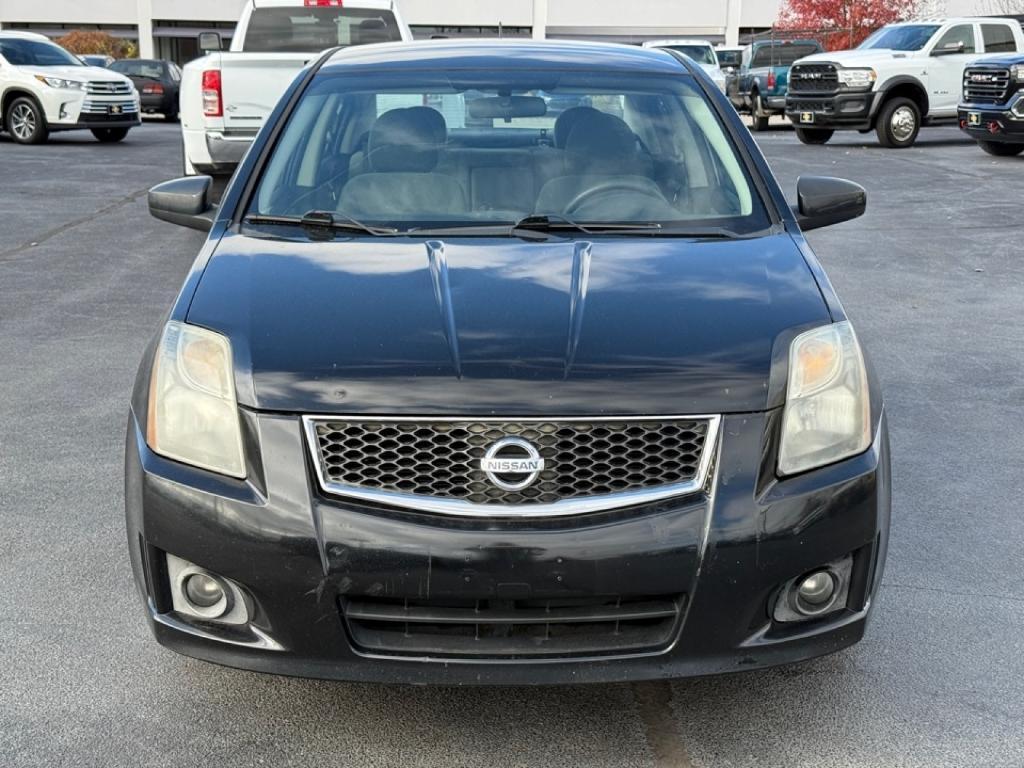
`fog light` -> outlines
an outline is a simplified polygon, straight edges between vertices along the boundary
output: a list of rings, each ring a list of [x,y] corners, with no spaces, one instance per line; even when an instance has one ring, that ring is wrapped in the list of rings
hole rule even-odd
[[[188,576],[184,581],[184,592],[190,603],[200,608],[209,608],[224,600],[226,595],[225,591],[215,578],[205,573],[196,572]]]
[[[225,578],[183,559],[167,554],[167,565],[173,608],[179,615],[215,622],[220,624],[241,625],[248,623],[250,612],[246,599],[238,585]]]
[[[845,608],[848,601],[853,560],[851,556],[847,556],[839,560],[821,565],[817,568],[783,584],[777,595],[772,613],[773,619],[778,622],[793,622],[806,621]]]
[[[808,575],[798,583],[795,593],[797,609],[802,613],[810,615],[818,613],[827,608],[835,595],[836,579],[829,571],[821,570]]]

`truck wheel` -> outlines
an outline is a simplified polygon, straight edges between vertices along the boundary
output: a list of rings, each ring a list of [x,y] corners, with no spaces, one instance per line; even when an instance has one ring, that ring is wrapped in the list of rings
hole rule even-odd
[[[877,118],[876,127],[876,133],[881,146],[889,148],[906,148],[912,146],[916,140],[921,126],[921,112],[917,104],[909,98],[897,97],[888,101],[883,105]]]
[[[752,123],[751,130],[754,132],[762,132],[769,129],[770,115],[764,108],[759,92],[755,92],[751,97],[751,115]]]
[[[6,129],[15,142],[22,144],[37,144],[45,142],[48,137],[48,130],[43,112],[36,102],[28,97],[18,97],[11,102],[6,113]]]
[[[91,131],[96,139],[103,143],[110,143],[122,141],[127,135],[130,128],[93,128]]]
[[[828,142],[834,134],[834,130],[830,129],[811,129],[798,127],[794,129],[798,138],[802,143],[810,145],[822,145]]]
[[[1020,154],[1024,149],[1024,144],[1014,144],[998,142],[978,141],[979,146],[987,153],[994,156],[1015,156]]]

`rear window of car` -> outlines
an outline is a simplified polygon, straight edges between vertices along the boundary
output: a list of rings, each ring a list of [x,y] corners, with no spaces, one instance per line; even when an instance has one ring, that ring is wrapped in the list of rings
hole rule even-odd
[[[669,44],[658,47],[676,51],[687,56],[697,62],[703,64],[717,66],[718,62],[712,47],[706,45],[694,44]]]
[[[1012,30],[1008,26],[1000,24],[983,24],[981,26],[984,43],[985,52],[1013,52],[1017,50],[1016,43]]]
[[[756,47],[753,52],[751,67],[789,66],[799,59],[821,51],[820,45],[812,43],[776,43]]]
[[[393,13],[385,10],[348,8],[336,6],[311,7],[266,7],[253,9],[245,34],[242,49],[248,52],[317,52],[336,46],[348,46],[401,40],[400,29]]]
[[[163,78],[163,64],[157,61],[121,60],[110,65],[110,69],[119,73],[129,76],[141,77],[159,79]]]
[[[769,227],[770,218],[720,117],[690,75],[521,70],[475,73],[464,70],[395,73],[321,74],[308,89],[292,114],[261,178],[247,214],[296,217],[312,210],[327,210],[367,223],[405,230],[443,222],[465,224],[510,224],[529,214],[569,218],[577,222],[713,227],[748,233]]]

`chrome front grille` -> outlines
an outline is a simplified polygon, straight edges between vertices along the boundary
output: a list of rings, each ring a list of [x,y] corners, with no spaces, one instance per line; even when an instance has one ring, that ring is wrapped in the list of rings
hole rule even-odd
[[[839,84],[835,65],[830,63],[808,63],[795,65],[790,69],[788,89],[790,93],[831,93],[838,90]]]
[[[90,81],[86,83],[86,93],[93,95],[126,95],[131,93],[133,87],[130,83],[118,81]]]
[[[974,104],[985,103],[1000,104],[1005,102],[1007,98],[1010,79],[1010,72],[1006,69],[980,68],[967,68],[964,74],[963,89],[965,102]]]
[[[110,107],[115,106],[120,107],[120,114],[134,114],[137,110],[135,100],[95,101],[87,99],[83,103],[80,111],[84,114],[97,114],[106,115],[110,113]]]
[[[595,419],[440,420],[358,417],[305,417],[306,432],[321,487],[328,493],[433,512],[487,516],[574,514],[646,502],[703,489],[717,437],[719,416]],[[480,465],[490,447],[512,436],[532,445],[544,464],[527,487],[511,490],[501,487]]]

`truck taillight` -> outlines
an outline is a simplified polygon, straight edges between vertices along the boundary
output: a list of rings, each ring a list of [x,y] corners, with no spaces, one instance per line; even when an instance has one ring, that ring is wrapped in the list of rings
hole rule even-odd
[[[222,97],[221,74],[220,70],[205,70],[202,75],[202,92],[203,114],[208,117],[223,117],[223,102]]]
[[[776,75],[773,70],[769,70],[767,77],[767,87],[770,89],[774,89],[776,86]]]

